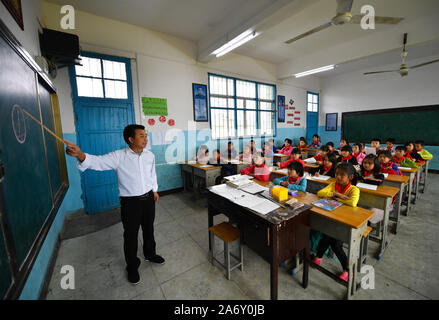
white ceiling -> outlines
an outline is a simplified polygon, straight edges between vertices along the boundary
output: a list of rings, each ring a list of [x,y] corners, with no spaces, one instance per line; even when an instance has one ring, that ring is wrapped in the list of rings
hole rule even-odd
[[[274,0],[70,0],[66,2],[65,0],[49,0],[47,1],[61,5],[71,4],[75,9],[88,12],[97,15],[132,24],[183,38],[189,40],[198,41],[201,37],[214,29],[224,22],[229,15],[238,13],[242,21],[244,21],[261,10],[265,6]]]
[[[403,21],[397,25],[377,25],[375,30],[362,30],[358,24],[334,26],[293,43],[285,45],[285,41],[331,20],[336,10],[336,0],[123,0],[68,0],[76,9],[191,40],[198,44],[200,61],[214,58],[209,53],[249,27],[262,33],[257,37],[234,51],[240,54],[276,64],[278,69],[278,78],[286,78],[295,73],[330,64],[339,64],[336,71],[319,74],[323,77],[333,74],[393,63],[400,63],[400,50],[403,33],[409,32],[408,46],[412,48],[409,53],[409,59],[437,54],[439,41],[439,0],[354,0],[352,14],[360,14],[361,7],[366,4],[373,5],[377,16],[405,17]],[[52,3],[65,4],[65,0],[47,0]]]

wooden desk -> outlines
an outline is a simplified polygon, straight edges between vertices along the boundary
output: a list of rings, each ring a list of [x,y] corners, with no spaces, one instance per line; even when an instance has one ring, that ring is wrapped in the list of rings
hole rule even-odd
[[[308,148],[308,155],[309,157],[314,156],[318,154],[320,150],[319,148]]]
[[[193,189],[198,196],[201,190],[200,189],[201,181],[204,181],[206,186],[207,187],[215,185],[216,178],[220,176],[221,172],[221,166],[201,167],[206,164],[194,163],[190,163],[187,161],[180,163],[181,167],[183,179],[184,187],[184,191],[188,191],[190,189],[190,185],[189,181],[193,180]]]
[[[400,220],[400,214],[402,202],[403,194],[405,187],[408,185],[409,181],[409,177],[407,176],[393,175],[389,175],[383,180],[383,185],[386,185],[398,188],[399,189],[399,193],[397,195],[396,202],[395,215],[394,217],[390,216],[389,219],[395,221],[395,226],[394,233],[396,234],[399,226]],[[408,205],[406,211],[406,213],[408,209]]]
[[[290,157],[290,155],[286,155],[277,153],[275,153],[273,159],[273,164],[276,164],[278,162],[282,162],[287,161]]]
[[[355,294],[356,288],[357,265],[360,255],[360,246],[362,237],[367,227],[367,222],[375,213],[372,211],[359,207],[351,207],[343,205],[333,211],[329,211],[313,206],[310,210],[311,214],[310,219],[310,228],[325,234],[348,244],[349,248],[348,256],[348,264],[349,270],[354,272],[349,272],[348,284],[339,279],[338,276],[320,266],[315,267],[338,282],[347,287],[347,298],[349,299]],[[307,192],[299,191],[299,196],[295,197],[298,201],[309,204],[319,199],[317,195]],[[268,186],[269,182],[265,182],[255,181],[261,185]],[[296,268],[298,265],[298,259],[296,259]]]
[[[317,168],[320,166],[317,164],[309,164],[305,162],[305,168]]]
[[[376,259],[380,260],[388,244],[387,238],[387,234],[389,219],[389,207],[392,202],[393,197],[397,195],[399,191],[397,188],[385,185],[377,186],[377,190],[373,190],[360,188],[360,198],[358,204],[360,206],[382,209],[384,211],[383,226],[380,238],[370,238],[379,242],[380,242],[380,250]],[[331,178],[325,181],[310,178],[307,182],[307,191],[309,192],[316,193],[325,186],[335,181],[335,179]]]
[[[272,219],[272,213],[265,215],[259,214],[249,209],[240,206],[210,191],[208,193],[208,227],[213,226],[213,217],[221,213],[227,216],[232,220],[237,222],[240,232],[241,241],[254,251],[270,264],[270,288],[272,300],[277,300],[278,294],[278,271],[279,265],[299,253],[302,253],[304,262],[303,282],[302,284],[305,289],[308,284],[310,239],[309,238],[309,215],[310,209],[304,211],[286,220]],[[209,250],[211,250],[211,243],[209,237]],[[268,182],[261,182],[262,185],[268,185]],[[277,210],[285,210],[281,208]]]
[[[239,174],[240,174],[241,170],[250,166],[252,164],[235,159],[227,158],[229,159],[225,159],[226,163],[235,165],[236,167],[236,173]]]
[[[411,207],[411,202],[413,187],[413,183],[415,176],[419,170],[419,168],[415,168],[405,169],[399,168],[402,172],[404,176],[409,176],[408,194],[407,199],[407,209],[406,214],[407,216],[409,212]]]

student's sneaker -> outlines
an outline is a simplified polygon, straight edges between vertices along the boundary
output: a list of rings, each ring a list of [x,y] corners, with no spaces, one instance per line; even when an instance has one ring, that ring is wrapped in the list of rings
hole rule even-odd
[[[156,255],[149,257],[145,257],[145,260],[148,261],[158,264],[162,265],[163,264],[165,263],[165,259],[162,257],[156,254]]]
[[[133,284],[136,285],[140,282],[140,277],[138,271],[136,270],[137,271],[128,272],[128,281]]]
[[[314,264],[319,265],[321,264],[322,258],[315,257],[312,261]]]
[[[341,279],[346,282],[348,282],[348,278],[349,276],[348,272],[344,272],[338,277]]]

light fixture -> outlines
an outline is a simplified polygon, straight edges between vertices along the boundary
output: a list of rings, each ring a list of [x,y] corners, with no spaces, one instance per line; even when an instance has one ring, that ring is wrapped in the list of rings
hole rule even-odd
[[[260,34],[251,30],[247,30],[233,39],[228,42],[216,50],[211,53],[217,56],[215,57],[219,57],[222,56],[254,38]]]
[[[297,78],[313,74],[325,71],[331,70],[335,68],[335,65],[330,65],[326,66],[318,68],[303,72],[295,74],[294,76]]]

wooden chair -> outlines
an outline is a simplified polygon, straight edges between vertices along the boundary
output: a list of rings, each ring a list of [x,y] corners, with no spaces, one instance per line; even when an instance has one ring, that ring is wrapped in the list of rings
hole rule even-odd
[[[365,262],[367,257],[368,245],[369,235],[372,230],[372,228],[371,226],[367,226],[366,230],[363,235],[361,240],[360,247],[360,252],[358,264],[358,272],[361,272],[361,268],[362,266]]]
[[[243,248],[241,244],[240,237],[240,233],[239,229],[230,224],[231,223],[223,222],[219,224],[209,228],[209,234],[211,245],[211,251],[209,251],[210,260],[212,264],[214,260],[224,267],[226,271],[226,276],[229,281],[230,279],[230,273],[234,268],[240,267],[240,270],[243,271]],[[215,236],[223,240],[224,244],[224,264],[219,261],[215,258],[214,251],[214,240]],[[239,239],[239,257],[237,257],[231,253],[229,244]],[[230,260],[230,256],[234,257],[235,259],[239,261],[235,266],[231,266]]]

